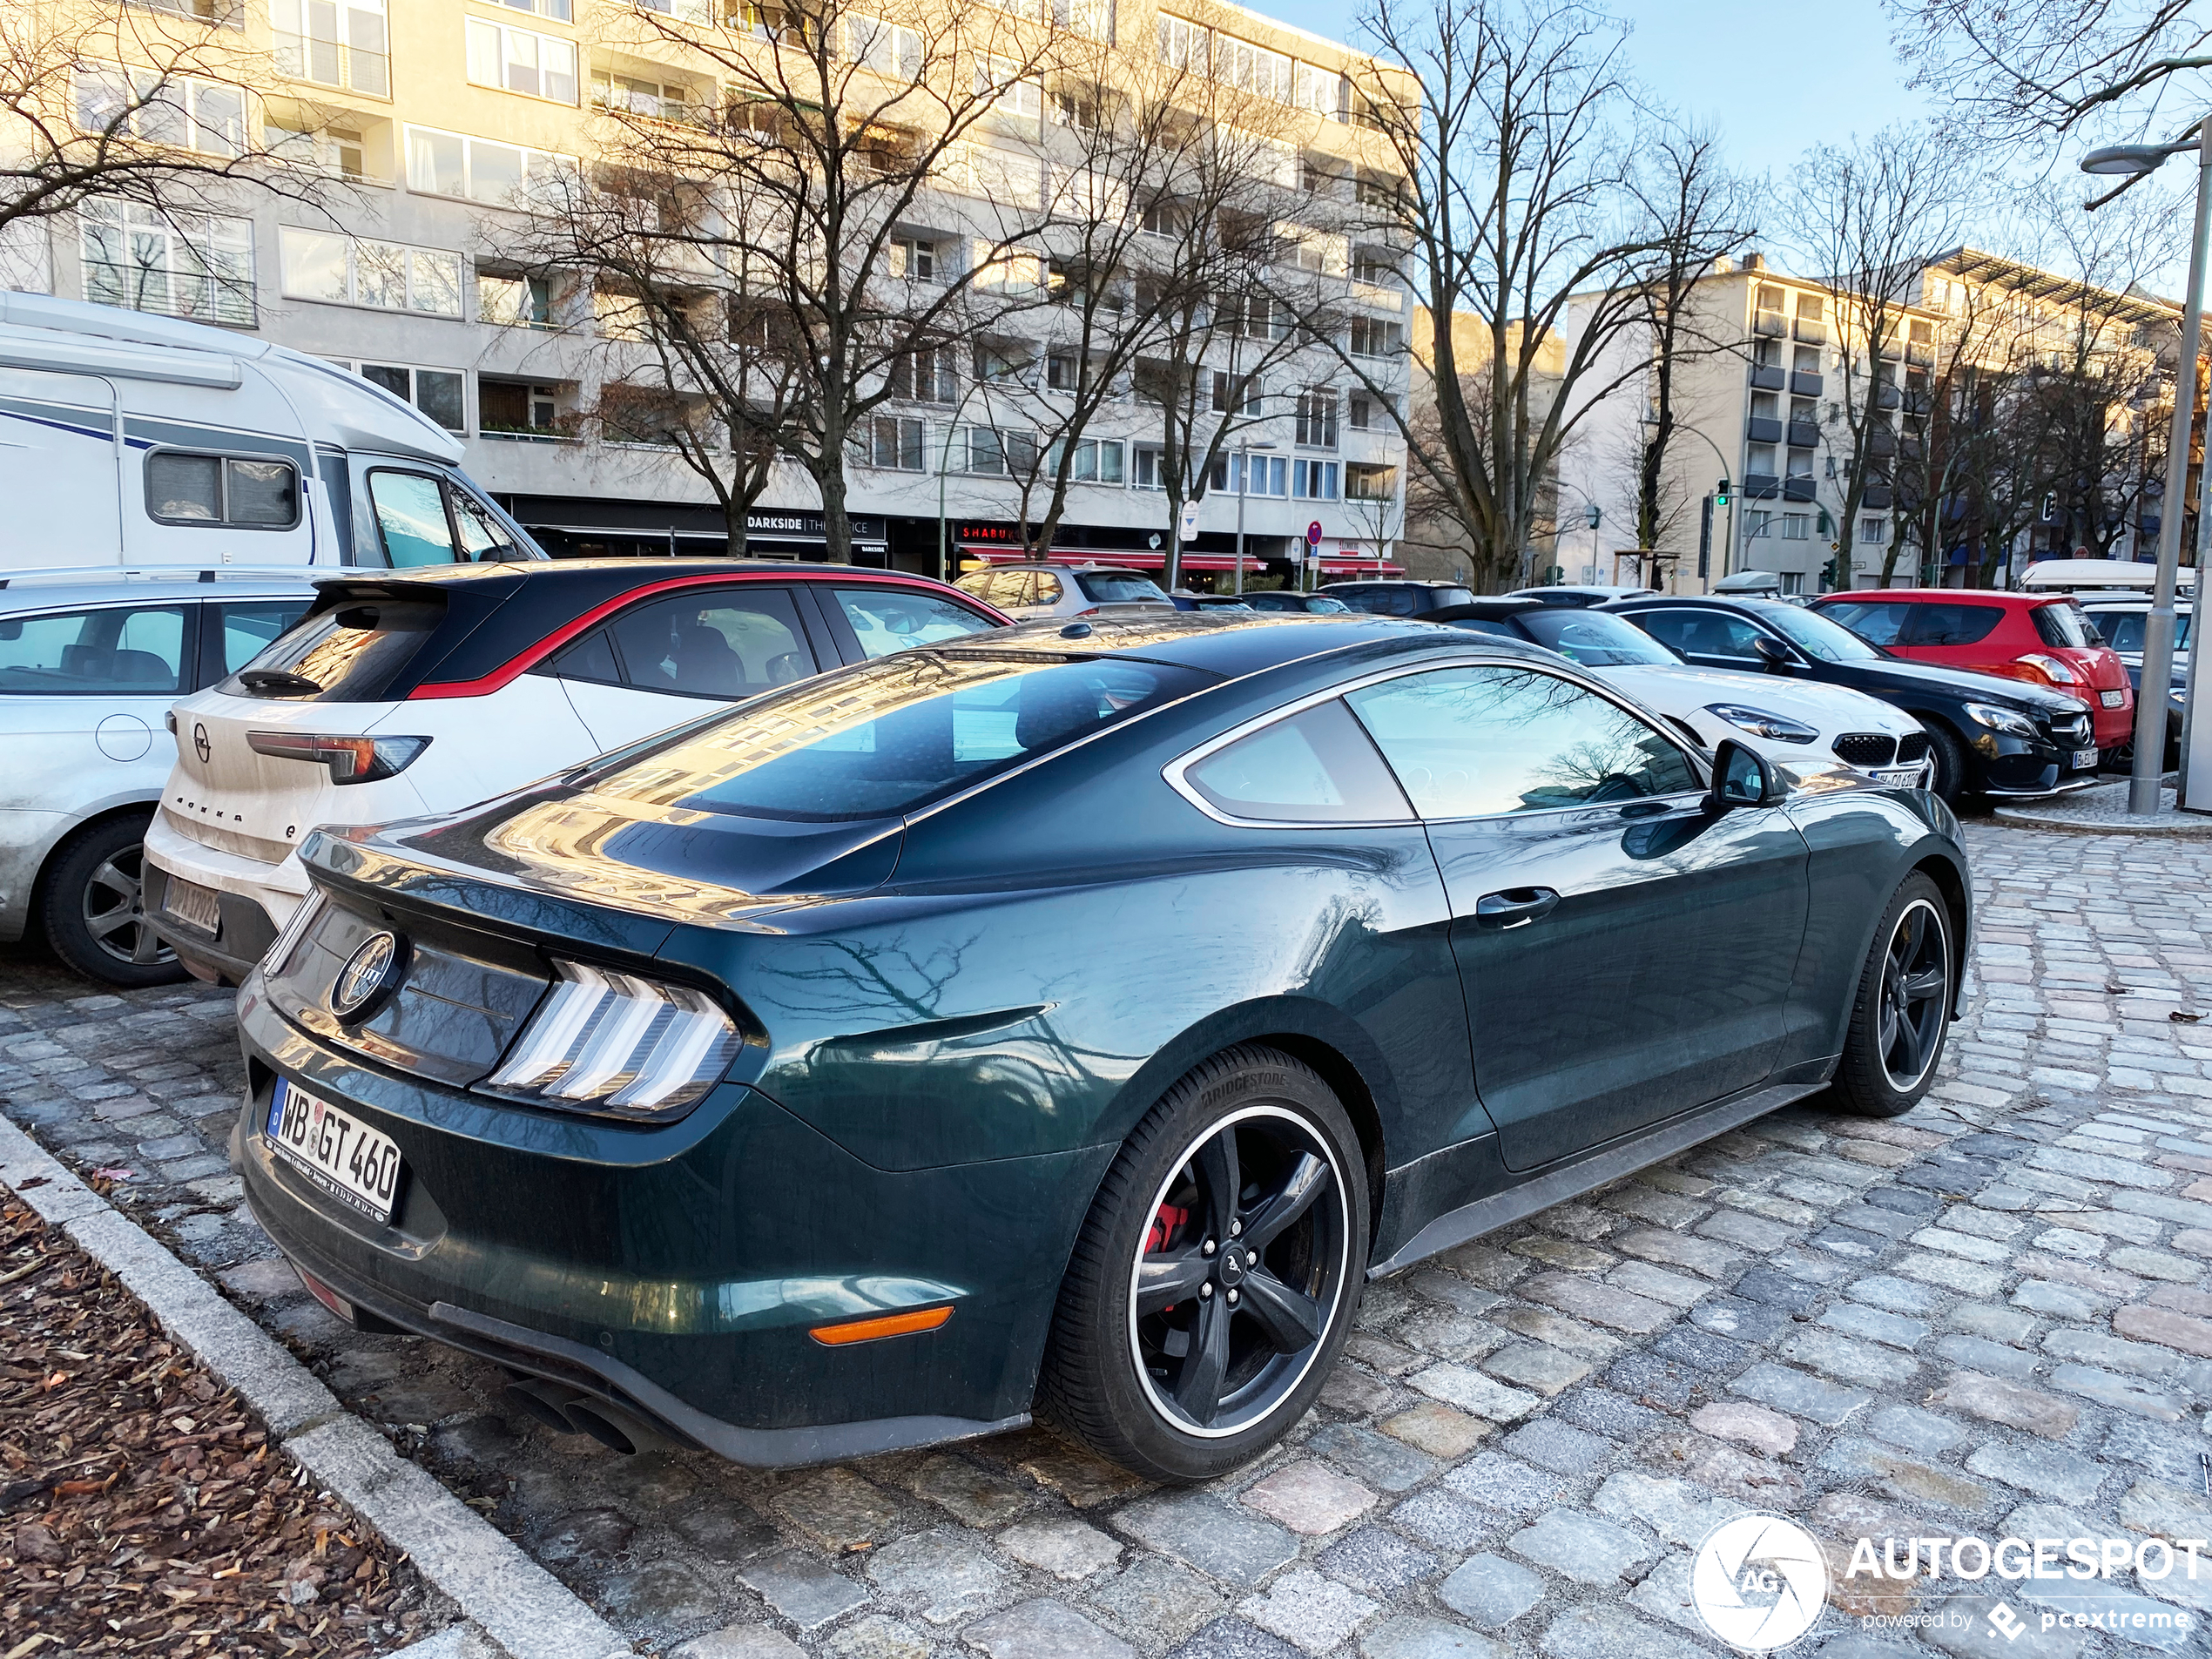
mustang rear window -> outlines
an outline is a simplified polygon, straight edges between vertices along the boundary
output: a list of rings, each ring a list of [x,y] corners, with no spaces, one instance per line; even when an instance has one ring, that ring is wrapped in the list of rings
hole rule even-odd
[[[917,650],[757,700],[727,720],[695,726],[676,741],[590,781],[595,792],[661,806],[777,819],[833,822],[900,815],[1214,682],[1214,677],[1188,669],[1110,658],[1075,659],[942,654]]]

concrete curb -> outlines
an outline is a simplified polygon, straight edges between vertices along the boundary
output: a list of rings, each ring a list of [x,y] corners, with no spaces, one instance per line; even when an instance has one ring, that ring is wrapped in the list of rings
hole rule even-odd
[[[422,1659],[453,1659],[492,1651],[516,1659],[583,1659],[632,1654],[634,1649],[583,1602],[504,1535],[353,1415],[294,1358],[199,1276],[53,1158],[16,1124],[0,1117],[0,1181],[125,1284],[174,1336],[260,1414],[286,1448],[327,1490],[348,1503],[415,1563],[428,1582],[455,1602],[468,1622],[404,1650]]]
[[[1998,807],[1993,816],[2005,824],[2043,831],[2078,834],[2147,836],[2165,839],[2212,839],[2212,817],[2175,813],[2143,820],[2107,821],[2034,812],[2022,808]]]

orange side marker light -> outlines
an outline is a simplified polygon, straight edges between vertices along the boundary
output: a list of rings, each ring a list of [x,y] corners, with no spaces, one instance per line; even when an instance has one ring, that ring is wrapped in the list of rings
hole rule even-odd
[[[816,1342],[834,1347],[937,1329],[948,1321],[954,1311],[950,1305],[813,1327],[809,1333]]]

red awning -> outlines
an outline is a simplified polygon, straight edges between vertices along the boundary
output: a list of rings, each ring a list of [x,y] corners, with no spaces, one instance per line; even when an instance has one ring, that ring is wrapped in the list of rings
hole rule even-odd
[[[1319,563],[1323,573],[1332,575],[1369,575],[1380,577],[1395,577],[1405,574],[1406,567],[1390,561],[1350,556],[1325,556]]]
[[[1091,564],[1144,570],[1164,570],[1166,560],[1165,551],[1150,550],[1054,549],[1044,562],[1069,566]],[[1024,550],[992,543],[961,543],[958,549],[961,557],[995,564],[1033,562]],[[1232,571],[1237,566],[1234,554],[1186,553],[1178,560],[1180,569],[1190,570]],[[1248,554],[1243,562],[1247,573],[1258,573],[1264,569],[1264,561]]]

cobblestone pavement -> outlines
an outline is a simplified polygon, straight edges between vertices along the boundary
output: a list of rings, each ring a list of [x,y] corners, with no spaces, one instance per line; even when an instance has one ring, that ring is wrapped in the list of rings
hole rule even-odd
[[[0,965],[0,1084],[8,1113],[78,1164],[133,1170],[134,1211],[294,1346],[338,1392],[646,1646],[694,1659],[981,1655],[995,1659],[1174,1656],[1668,1659],[1720,1651],[1687,1604],[1690,1548],[1742,1507],[1791,1514],[1826,1540],[1934,1537],[2212,1537],[2202,1421],[2212,1399],[2212,998],[2211,847],[1982,826],[1969,832],[1982,899],[1972,1001],[1930,1103],[1893,1123],[1792,1109],[1370,1289],[1348,1360],[1287,1446],[1208,1489],[1151,1491],[1037,1433],[817,1471],[765,1474],[694,1455],[622,1458],[502,1411],[492,1369],[423,1342],[356,1337],[306,1297],[246,1215],[218,1150],[241,1082],[226,997],[195,988],[102,996],[25,954]],[[2212,1649],[2207,1625],[2176,1632],[2172,1613],[2212,1618],[2212,1577],[2176,1570],[2091,1587],[2122,1629],[2042,1628],[2048,1605],[2010,1581],[1850,1580],[1805,1642],[1832,1659],[1941,1651],[2031,1658]],[[1913,1638],[1862,1621],[1937,1608],[1966,1615]],[[1986,1615],[2001,1600],[2023,1622],[2007,1643]]]

